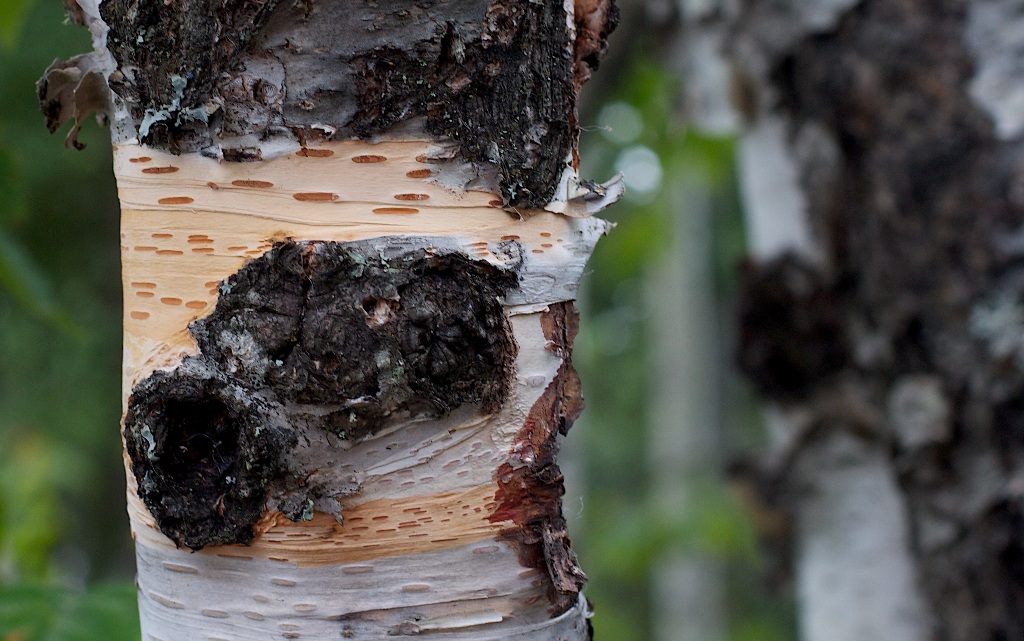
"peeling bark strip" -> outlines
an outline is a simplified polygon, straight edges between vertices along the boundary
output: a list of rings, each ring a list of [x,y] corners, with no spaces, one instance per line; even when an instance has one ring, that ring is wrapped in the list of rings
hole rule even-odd
[[[610,0],[580,2],[575,21],[567,21],[563,0],[452,0],[326,3],[267,0],[229,0],[211,12],[201,0],[105,0],[100,9],[111,30],[108,41],[121,70],[112,88],[125,100],[144,143],[182,153],[204,150],[234,161],[258,160],[268,139],[329,140],[379,135],[414,117],[425,116],[427,133],[459,142],[459,157],[486,171],[498,172],[504,203],[514,207],[542,207],[553,199],[569,158],[573,163],[578,130],[575,109],[579,87],[597,66],[618,16]]]
[[[845,570],[858,564],[857,551],[838,544],[828,550],[812,549],[816,543],[828,544],[828,527],[801,527],[804,558],[820,565],[801,569],[802,575],[860,580],[864,602],[829,604],[806,591],[805,635],[810,641],[859,638],[967,640],[1024,638],[1024,526],[1021,481],[1024,369],[1021,346],[1022,272],[1021,128],[1015,95],[1021,85],[1019,19],[1024,5],[1018,0],[840,0],[799,3],[748,2],[726,15],[730,51],[744,92],[752,139],[774,128],[782,132],[773,147],[750,164],[791,160],[795,175],[791,185],[773,184],[771,191],[790,191],[808,223],[818,251],[765,264],[749,283],[744,363],[763,392],[796,418],[786,442],[765,462],[771,475],[785,480],[790,493],[782,497],[803,519],[825,508],[802,490],[813,487],[832,496],[833,511],[887,507],[890,533],[907,529],[906,541],[873,538],[902,546],[903,559],[865,572]],[[830,480],[882,473],[898,480],[884,501],[866,501]],[[871,603],[872,584],[904,584],[899,600]],[[840,608],[881,621],[872,631],[842,624]],[[821,449],[843,450],[826,465],[806,465]],[[791,323],[763,323],[785,301]],[[929,612],[911,616],[919,592]]]
[[[214,311],[190,327],[201,351],[170,372],[156,372],[133,389],[125,421],[126,446],[141,496],[161,531],[178,545],[197,550],[208,545],[251,542],[258,522],[273,508],[294,521],[311,519],[314,509],[343,518],[336,499],[359,490],[358,482],[323,471],[325,457],[341,460],[354,443],[397,421],[444,416],[465,404],[478,404],[487,412],[497,411],[506,398],[516,347],[499,301],[517,281],[515,274],[456,255],[427,256],[422,252],[384,259],[341,244],[308,242],[283,244],[255,260],[219,286],[221,296]]]
[[[490,517],[493,522],[512,521],[517,527],[505,533],[508,540],[516,544],[522,565],[546,570],[552,579],[550,596],[558,612],[568,608],[577,598],[586,578],[569,543],[560,500],[564,493],[563,476],[556,462],[559,445],[556,437],[566,434],[584,408],[579,378],[571,362],[571,350],[578,326],[578,314],[571,302],[553,305],[540,317],[547,347],[562,359],[555,377],[532,407],[513,445],[510,460],[499,467],[496,474],[499,488],[496,498],[499,506]]]

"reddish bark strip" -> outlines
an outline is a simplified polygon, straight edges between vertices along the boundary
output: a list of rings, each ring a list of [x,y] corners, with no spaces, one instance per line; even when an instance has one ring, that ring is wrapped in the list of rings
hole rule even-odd
[[[572,302],[552,304],[541,320],[548,348],[564,359],[557,374],[531,409],[510,453],[509,460],[500,466],[496,473],[499,490],[495,496],[498,506],[490,518],[491,522],[512,521],[517,525],[506,533],[507,538],[517,544],[520,561],[524,566],[547,570],[550,582],[549,597],[557,614],[573,606],[586,579],[571,548],[561,507],[561,497],[564,493],[563,475],[555,460],[559,447],[557,436],[566,434],[584,408],[580,381],[571,361],[571,348],[578,329],[578,314]]]

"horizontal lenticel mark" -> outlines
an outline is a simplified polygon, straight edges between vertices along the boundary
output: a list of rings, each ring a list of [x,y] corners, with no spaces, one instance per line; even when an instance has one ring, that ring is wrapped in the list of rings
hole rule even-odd
[[[293,194],[293,198],[300,201],[309,202],[330,202],[340,199],[337,194],[325,192],[302,192]]]
[[[372,210],[374,214],[387,214],[402,215],[415,214],[419,213],[419,210],[415,208],[403,207],[380,207]]]

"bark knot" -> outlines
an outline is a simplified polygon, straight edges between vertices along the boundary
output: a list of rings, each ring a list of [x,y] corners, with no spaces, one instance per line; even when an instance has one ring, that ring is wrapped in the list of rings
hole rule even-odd
[[[517,349],[501,301],[518,280],[514,273],[456,254],[432,255],[422,250],[385,256],[339,242],[282,243],[223,282],[215,311],[189,327],[201,350],[172,371],[155,373],[134,387],[125,421],[125,439],[141,496],[163,532],[179,544],[195,549],[217,543],[246,543],[255,536],[254,525],[267,508],[277,509],[294,520],[310,516],[313,507],[359,489],[347,477],[335,478],[317,466],[317,448],[336,448],[339,456],[353,444],[398,421],[440,417],[463,405],[475,405],[485,412],[497,411],[506,398]]]

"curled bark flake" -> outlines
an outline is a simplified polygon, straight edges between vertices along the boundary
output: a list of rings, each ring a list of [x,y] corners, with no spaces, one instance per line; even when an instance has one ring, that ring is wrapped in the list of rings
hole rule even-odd
[[[98,70],[100,65],[94,54],[83,54],[66,61],[55,60],[47,69],[36,85],[37,97],[46,120],[46,125],[51,134],[73,119],[74,123],[65,140],[65,146],[83,150],[85,145],[79,142],[77,136],[84,119],[94,113],[101,117],[110,116],[112,109],[110,90],[102,73]]]

